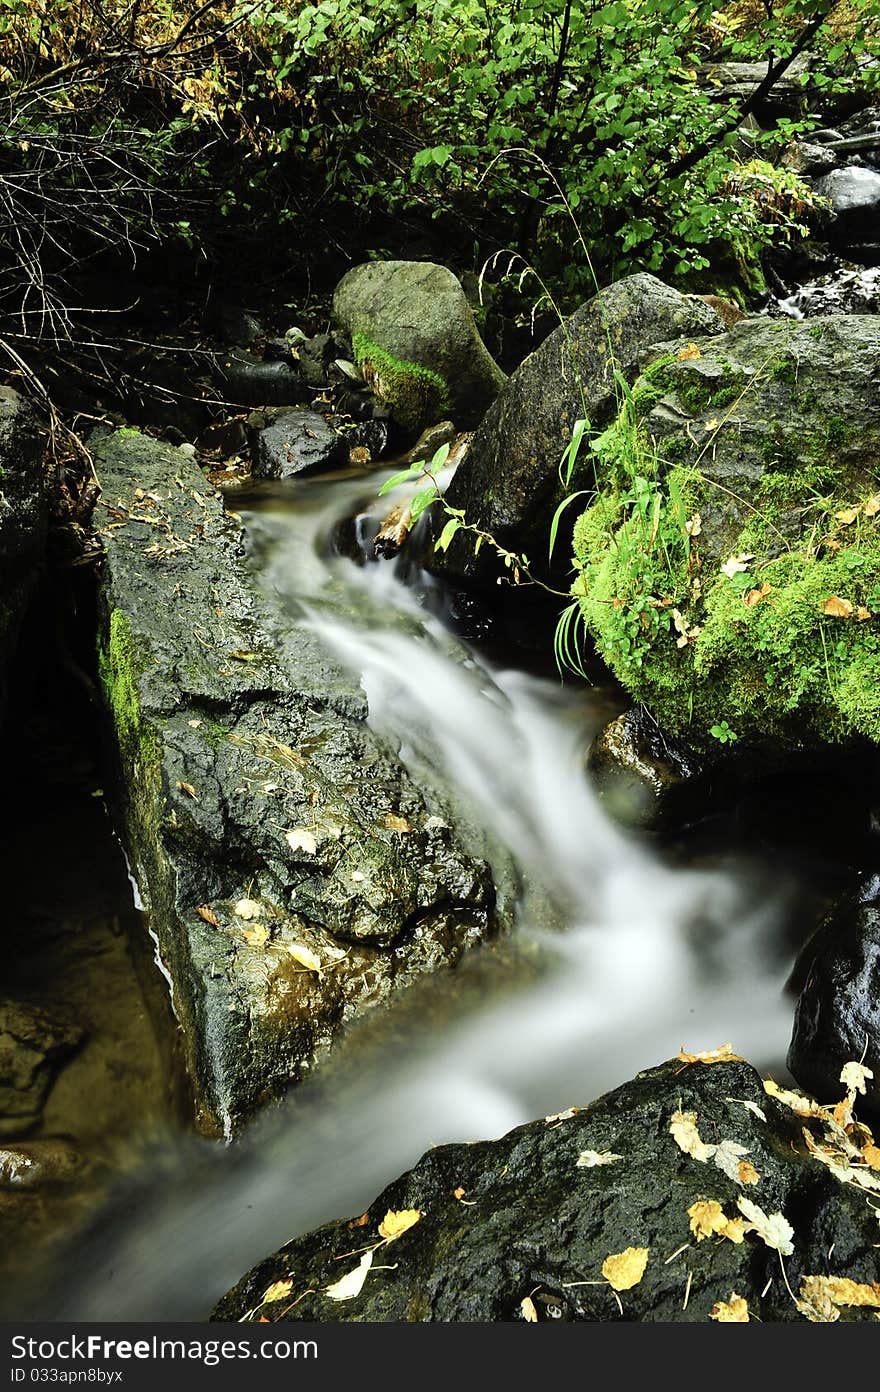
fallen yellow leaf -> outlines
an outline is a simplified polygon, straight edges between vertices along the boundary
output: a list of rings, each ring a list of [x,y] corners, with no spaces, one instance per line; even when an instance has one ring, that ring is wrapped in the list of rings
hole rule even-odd
[[[412,832],[412,826],[406,819],[402,817],[389,812],[384,815],[383,822],[385,827],[402,835]]]
[[[749,1317],[747,1301],[732,1291],[729,1302],[719,1301],[711,1309],[709,1318],[719,1322],[749,1322]]]
[[[757,1183],[760,1178],[759,1173],[749,1161],[741,1160],[737,1166],[739,1183],[744,1185]]]
[[[871,496],[863,505],[863,512],[866,517],[873,517],[880,513],[880,492]]]
[[[696,1063],[712,1064],[727,1061],[745,1061],[742,1056],[735,1053],[731,1042],[727,1042],[714,1049],[702,1052],[688,1053],[682,1045],[679,1051],[678,1060],[689,1064]]]
[[[260,903],[248,898],[243,898],[235,903],[233,910],[236,916],[246,921],[259,917],[261,910]]]
[[[744,594],[743,599],[744,604],[748,607],[753,607],[759,603],[771,592],[772,587],[769,583],[765,582],[759,587],[751,590]]]
[[[372,1249],[364,1253],[357,1267],[334,1283],[326,1287],[324,1293],[333,1300],[339,1301],[354,1298],[360,1293],[373,1260],[373,1253]]]
[[[418,1222],[422,1216],[422,1211],[416,1208],[398,1211],[388,1210],[378,1228],[379,1233],[387,1242],[394,1241]]]
[[[291,1279],[287,1279],[277,1281],[272,1284],[264,1291],[262,1303],[267,1303],[277,1301],[286,1298],[292,1291],[293,1283]]]
[[[624,1159],[621,1155],[609,1151],[599,1152],[589,1149],[580,1152],[576,1162],[577,1167],[589,1168],[608,1165]]]
[[[865,1161],[869,1168],[875,1171],[880,1171],[880,1147],[870,1141],[863,1149],[862,1153]]]
[[[696,1113],[677,1110],[673,1115],[670,1122],[669,1131],[682,1151],[704,1164],[715,1155],[716,1146],[704,1144],[697,1129],[697,1118]]]
[[[649,1248],[629,1247],[620,1253],[609,1255],[602,1264],[602,1274],[614,1290],[619,1291],[628,1290],[641,1282],[648,1262]]]
[[[193,800],[199,800],[197,792],[193,785],[187,782],[178,781],[176,786],[183,791],[185,791]]]
[[[261,924],[255,924],[250,928],[242,929],[242,935],[251,946],[258,947],[264,946],[270,940],[270,934],[267,928]]]
[[[759,1206],[744,1196],[739,1196],[736,1204],[753,1229],[767,1246],[783,1255],[791,1255],[794,1250],[792,1241],[794,1230],[779,1210],[769,1215]]]
[[[860,509],[857,507],[850,507],[838,511],[834,514],[836,521],[842,525],[850,525],[855,522],[859,514]]]
[[[317,842],[313,833],[305,828],[296,828],[285,832],[285,839],[292,850],[300,850],[309,855],[317,854]]]
[[[520,1308],[523,1319],[527,1322],[538,1322],[537,1310],[531,1297],[527,1296],[520,1302]]]
[[[289,955],[302,966],[309,971],[321,974],[322,964],[320,958],[304,944],[294,943],[284,945]]]
[[[854,606],[847,600],[836,595],[832,595],[822,602],[821,609],[824,614],[835,617],[851,617],[854,612]]]
[[[720,1203],[715,1200],[700,1200],[691,1205],[687,1211],[690,1218],[690,1229],[699,1242],[722,1231],[728,1222]]]
[[[216,927],[220,927],[220,921],[209,906],[204,904],[196,907],[197,914],[206,922]]]
[[[687,346],[678,351],[676,355],[678,360],[687,360],[698,359],[702,356],[700,350],[695,343],[691,342]]]

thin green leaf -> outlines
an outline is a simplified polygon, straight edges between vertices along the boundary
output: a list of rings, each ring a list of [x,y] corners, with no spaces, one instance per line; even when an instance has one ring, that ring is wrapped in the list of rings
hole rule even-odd
[[[579,490],[563,499],[555,511],[550,528],[548,557],[552,558],[560,520],[563,513],[569,505],[580,497],[589,495],[589,490]]]

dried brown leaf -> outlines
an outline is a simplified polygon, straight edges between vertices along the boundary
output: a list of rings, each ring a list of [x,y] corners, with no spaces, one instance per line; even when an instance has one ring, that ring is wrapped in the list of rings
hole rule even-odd
[[[215,927],[220,927],[221,925],[219,920],[211,908],[207,904],[196,906],[196,913],[206,922]]]
[[[832,595],[823,601],[820,607],[823,613],[829,616],[845,618],[853,616],[854,610],[854,606],[847,600],[836,595]]]
[[[730,1041],[714,1049],[695,1053],[688,1053],[682,1044],[677,1057],[681,1061],[689,1064],[696,1063],[711,1064],[730,1061],[745,1061],[743,1057],[733,1052],[733,1046]]]

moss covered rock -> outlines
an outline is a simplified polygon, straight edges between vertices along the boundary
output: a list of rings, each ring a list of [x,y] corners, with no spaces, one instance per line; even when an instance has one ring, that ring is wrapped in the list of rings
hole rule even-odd
[[[869,316],[839,316],[803,322],[744,320],[725,335],[662,351],[634,386],[615,423],[594,442],[599,490],[576,524],[574,596],[602,655],[633,697],[648,704],[663,728],[695,745],[770,740],[792,746],[864,736],[880,741],[880,322]]]
[[[333,296],[333,313],[337,322],[352,336],[357,363],[379,397],[389,405],[395,418],[407,429],[417,432],[450,412],[461,429],[475,426],[507,379],[483,344],[461,285],[449,269],[430,262],[391,261],[366,263],[350,270],[339,283]]]

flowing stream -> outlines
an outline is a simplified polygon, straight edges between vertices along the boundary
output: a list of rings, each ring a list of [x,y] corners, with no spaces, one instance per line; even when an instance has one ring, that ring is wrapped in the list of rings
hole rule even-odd
[[[229,1148],[186,1138],[154,1147],[91,1232],[79,1238],[58,1282],[30,1299],[36,1313],[56,1319],[207,1319],[212,1302],[255,1261],[295,1234],[363,1208],[432,1143],[499,1136],[517,1124],[590,1100],[680,1049],[705,1049],[731,1039],[741,1054],[780,1077],[793,1006],[782,990],[792,956],[782,929],[786,905],[784,876],[774,890],[746,859],[681,867],[609,821],[584,772],[584,751],[604,716],[589,691],[493,664],[458,642],[444,622],[444,595],[431,581],[402,585],[394,561],[357,565],[335,554],[328,540],[341,516],[355,516],[360,537],[373,536],[382,504],[367,505],[384,475],[339,481],[311,480],[246,503],[248,535],[264,583],[291,613],[303,616],[360,677],[369,699],[370,719],[416,773],[442,781],[514,862],[519,892],[516,932],[509,946],[475,972],[466,967],[415,990],[416,1010],[401,1002],[399,1028],[378,1032],[368,1023],[341,1052],[343,1064],[322,1071]]]

